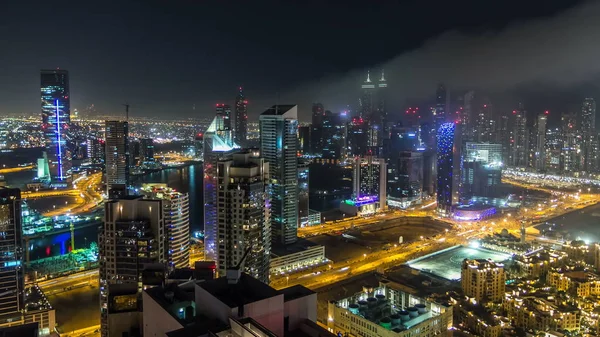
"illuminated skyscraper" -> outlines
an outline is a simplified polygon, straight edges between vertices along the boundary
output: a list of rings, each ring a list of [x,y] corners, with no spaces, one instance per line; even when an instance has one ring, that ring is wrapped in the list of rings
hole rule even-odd
[[[164,219],[163,200],[145,199],[141,196],[129,196],[124,198],[109,200],[104,205],[104,223],[99,234],[98,246],[99,250],[99,279],[100,293],[101,333],[103,337],[131,335],[140,330],[142,316],[141,311],[142,290],[148,287],[158,286],[164,283],[168,258],[168,249],[167,230]]]
[[[163,219],[167,230],[168,260],[169,266],[176,268],[188,268],[190,265],[189,255],[190,243],[190,227],[189,204],[189,194],[178,192],[164,184],[156,183],[143,185],[141,190],[147,199],[159,199],[163,201]]]
[[[154,162],[154,142],[152,138],[140,138],[139,140],[140,154],[140,164],[150,164]]]
[[[231,122],[231,108],[229,105],[225,104],[216,104],[216,115],[220,117],[217,122],[218,122],[218,129],[221,130],[227,130],[232,132],[232,136],[233,136],[233,132]]]
[[[225,118],[223,111],[218,110],[216,115],[209,127],[202,136],[204,143],[203,153],[204,169],[203,189],[204,195],[204,225],[205,237],[204,241],[205,249],[205,259],[211,261],[216,261],[218,257],[217,244],[217,237],[218,233],[217,222],[217,162],[233,152],[233,151],[240,147],[234,143],[231,129],[227,127],[227,123],[224,122]]]
[[[579,169],[577,158],[578,153],[580,149],[581,137],[577,131],[577,117],[576,113],[564,113],[561,117],[561,138],[562,142],[559,168],[561,172],[572,172]]]
[[[217,268],[220,276],[225,275],[227,270],[237,266],[244,256],[246,256],[242,266],[242,270],[265,283],[269,283],[269,268],[271,249],[271,236],[270,203],[267,189],[269,182],[269,164],[262,158],[254,157],[248,152],[234,154],[226,159],[219,160],[217,164],[218,177],[217,181],[219,202],[217,206],[218,249]],[[244,254],[248,251],[248,256]]]
[[[16,189],[0,187],[0,223],[2,226],[2,234],[0,237],[0,246],[2,253],[0,256],[0,289],[2,289],[0,296],[0,324],[4,324],[12,321],[17,322],[22,319],[22,310],[24,310],[24,282],[22,261],[23,253],[22,222],[22,214],[21,210],[22,204],[20,190]]]
[[[518,109],[513,111],[514,117],[515,117],[513,147],[512,165],[518,167],[527,167],[528,160],[529,146],[529,138],[528,134],[526,112],[521,103],[519,103]]]
[[[362,89],[362,96],[360,100],[360,117],[366,118],[370,118],[372,115],[374,110],[373,103],[373,98],[375,90],[375,83],[371,81],[370,76],[370,72],[367,73],[367,78],[361,87]]]
[[[448,116],[449,112],[449,95],[447,94],[447,90],[444,84],[439,84],[436,91],[436,104],[434,109],[434,113],[435,129],[438,130],[443,123],[447,122],[450,116]]]
[[[298,211],[298,201],[297,132],[298,122],[296,105],[274,105],[260,115],[260,150],[261,156],[269,165],[271,183],[269,187],[271,195],[271,224],[273,241],[283,244],[289,244],[297,241]]]
[[[535,160],[535,170],[544,172],[546,168],[546,132],[547,118],[548,110],[544,114],[540,114],[537,118],[535,127],[536,137],[536,144],[534,156]]]
[[[461,172],[461,153],[460,128],[458,124],[451,122],[443,123],[438,129],[437,136],[437,208],[439,212],[445,215],[450,215],[459,202],[459,195]]]
[[[248,130],[248,120],[247,108],[248,102],[243,92],[243,88],[239,86],[239,92],[236,98],[235,103],[234,129],[234,141],[238,144],[243,144],[246,142]]]
[[[110,198],[122,197],[126,195],[129,182],[129,149],[130,151],[128,132],[128,122],[124,121],[105,121],[105,152],[106,156],[105,160],[107,193]]]
[[[580,130],[582,137],[583,144],[582,145],[582,168],[587,174],[596,170],[596,158],[597,154],[595,150],[595,141],[597,137],[595,130],[596,130],[595,126],[596,104],[594,98],[587,98],[582,102],[581,115],[581,125]]]
[[[319,103],[313,103],[312,108],[312,116],[311,123],[310,140],[311,154],[316,155],[321,155],[323,147],[323,121],[325,113],[323,104]]]
[[[41,70],[41,98],[42,124],[48,156],[51,178],[53,185],[61,187],[66,187],[71,178],[71,153],[68,147],[70,121],[71,123],[70,109],[69,82],[68,71],[56,69],[58,70]]]
[[[380,205],[380,208],[384,209],[387,203],[386,197],[387,195],[386,186],[387,180],[386,173],[387,173],[385,160],[381,158],[375,158],[372,156],[367,156],[365,157],[356,157],[353,161],[353,198],[356,200],[360,200],[365,197],[369,197],[379,201]]]
[[[376,97],[377,101],[377,105],[376,109],[379,121],[381,126],[382,134],[386,135],[389,127],[388,124],[390,122],[388,116],[387,102],[387,98],[388,90],[387,89],[388,85],[383,69],[380,78],[377,85]]]

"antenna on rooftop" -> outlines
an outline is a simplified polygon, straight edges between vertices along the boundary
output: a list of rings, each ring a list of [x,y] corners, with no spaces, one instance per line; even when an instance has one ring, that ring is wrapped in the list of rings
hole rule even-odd
[[[253,246],[249,246],[251,247],[248,247],[243,256],[240,260],[236,266],[227,269],[226,271],[226,275],[228,283],[229,284],[237,284],[241,276],[241,266],[247,257]]]

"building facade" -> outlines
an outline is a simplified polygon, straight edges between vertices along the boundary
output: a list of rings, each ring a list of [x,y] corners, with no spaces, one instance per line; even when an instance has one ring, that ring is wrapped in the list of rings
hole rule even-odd
[[[469,297],[474,299],[478,302],[486,301],[495,302],[501,302],[504,297],[506,278],[503,265],[489,260],[471,260],[465,259],[462,264],[461,273],[461,286],[464,294]]]
[[[66,187],[71,179],[72,155],[68,146],[69,136],[69,130],[71,121],[70,106],[69,76],[68,71],[58,69],[54,70],[41,70],[41,97],[42,125],[49,162],[51,178],[54,185],[60,187]]]
[[[218,257],[217,236],[218,229],[217,222],[217,162],[221,159],[226,157],[238,149],[239,147],[233,140],[231,129],[227,128],[224,122],[224,117],[222,113],[217,113],[209,127],[202,136],[203,142],[203,169],[204,177],[203,181],[204,213],[204,222],[205,240],[204,238],[205,259],[209,261],[216,261]]]
[[[284,244],[294,243],[297,239],[298,213],[298,187],[297,130],[298,122],[296,105],[275,105],[260,115],[260,151],[261,155],[269,165],[269,176],[271,180],[269,187],[271,202],[271,217],[272,239],[277,242]]]
[[[21,207],[22,203],[20,190],[10,188],[0,187],[0,224],[3,234],[0,238],[0,248],[3,253],[0,257],[0,288],[2,291],[0,294],[0,324],[6,323],[20,318],[24,307],[24,276],[22,263],[23,253],[22,220],[22,216]]]
[[[168,262],[170,267],[175,268],[186,268],[190,267],[190,220],[189,197],[188,193],[177,192],[165,184],[143,184],[142,191],[148,199],[159,199],[163,201],[163,218],[167,229],[168,251]]]
[[[271,250],[271,235],[270,202],[267,190],[269,182],[269,164],[262,158],[253,157],[249,152],[235,153],[228,159],[219,160],[217,164],[217,181],[218,201],[217,205],[218,245],[217,269],[220,275],[225,275],[227,269],[236,267],[244,260],[240,269],[267,284],[269,280],[269,265]]]
[[[103,227],[99,234],[100,290],[100,300],[101,332],[103,337],[133,334],[141,329],[141,304],[142,292],[144,288],[160,285],[164,282],[165,271],[169,257],[167,236],[168,230],[165,225],[162,200],[144,199],[140,196],[131,196],[126,198],[110,200],[105,203],[105,217]]]
[[[126,191],[129,184],[129,170],[130,150],[128,132],[128,122],[124,121],[105,121],[105,152],[106,156],[105,160],[107,193],[110,197],[127,195]]]
[[[238,144],[243,144],[246,142],[248,134],[248,113],[247,108],[248,102],[243,92],[243,88],[239,86],[239,91],[236,97],[235,102],[234,129],[234,141]]]
[[[437,208],[440,213],[444,215],[450,215],[453,209],[459,202],[461,167],[461,152],[460,129],[459,125],[452,122],[441,124],[438,130],[437,135]]]

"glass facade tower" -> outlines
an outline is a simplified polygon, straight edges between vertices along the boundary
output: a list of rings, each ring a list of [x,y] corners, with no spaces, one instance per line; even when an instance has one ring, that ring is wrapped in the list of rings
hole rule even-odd
[[[70,113],[69,82],[68,71],[56,69],[58,70],[41,70],[41,100],[42,124],[48,156],[51,179],[56,186],[66,187],[66,185],[71,179],[71,153],[67,145],[69,139]]]
[[[271,224],[273,241],[282,244],[294,243],[297,239],[298,213],[298,164],[297,151],[298,141],[297,136],[298,122],[296,105],[274,105],[260,115],[260,151],[261,155],[269,165],[270,179],[269,189],[271,194]]]
[[[437,208],[439,212],[445,215],[450,215],[453,209],[459,202],[460,177],[461,167],[461,146],[459,125],[451,122],[440,124],[437,133]]]

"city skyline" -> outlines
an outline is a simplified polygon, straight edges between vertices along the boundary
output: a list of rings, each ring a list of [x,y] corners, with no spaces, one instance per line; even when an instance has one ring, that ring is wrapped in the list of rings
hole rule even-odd
[[[585,22],[584,17],[600,10],[597,5],[572,3],[570,8],[551,2],[542,6],[520,6],[517,14],[511,4],[498,5],[485,20],[479,15],[482,9],[477,6],[466,6],[464,12],[452,8],[458,19],[442,21],[413,36],[402,36],[402,43],[390,45],[391,37],[385,27],[390,21],[382,21],[363,32],[364,27],[349,27],[348,36],[327,47],[321,35],[341,34],[340,30],[320,22],[305,33],[325,50],[332,49],[351,38],[363,39],[376,35],[375,43],[386,45],[382,52],[375,54],[362,51],[351,60],[322,53],[313,61],[300,58],[309,51],[304,49],[306,39],[294,28],[286,39],[274,39],[279,33],[261,30],[266,35],[252,34],[266,27],[262,24],[250,25],[244,11],[262,16],[266,14],[265,4],[257,4],[254,9],[241,6],[229,15],[238,19],[229,29],[250,28],[240,48],[257,45],[265,46],[264,52],[234,54],[237,47],[224,48],[211,57],[182,41],[192,33],[202,29],[207,30],[193,38],[199,42],[212,42],[220,36],[226,42],[234,38],[222,32],[211,37],[210,16],[204,24],[188,20],[204,8],[200,5],[176,4],[169,8],[173,15],[182,15],[182,20],[162,33],[153,28],[147,34],[127,25],[127,19],[142,24],[162,13],[161,4],[149,3],[142,14],[129,16],[130,5],[104,16],[91,14],[88,22],[79,22],[77,36],[90,51],[75,53],[68,47],[38,56],[16,57],[29,43],[33,28],[46,23],[46,17],[36,21],[16,22],[9,18],[6,31],[16,31],[7,41],[19,40],[4,56],[12,82],[0,81],[0,113],[36,113],[33,100],[32,74],[43,68],[62,68],[71,70],[73,108],[82,110],[93,103],[102,114],[115,114],[122,111],[120,104],[132,101],[132,116],[146,116],[177,115],[183,117],[210,116],[210,106],[217,102],[234,103],[236,87],[242,85],[250,98],[248,111],[251,119],[278,100],[298,102],[301,121],[307,119],[312,101],[322,101],[333,110],[340,110],[348,106],[357,107],[356,83],[362,79],[366,70],[385,69],[385,76],[398,95],[387,105],[396,111],[415,100],[421,101],[429,96],[430,86],[443,81],[450,90],[489,90],[506,98],[501,101],[523,100],[530,110],[563,110],[582,96],[599,96],[592,78],[572,69],[586,64],[593,67],[582,55],[595,55],[584,51],[555,64],[551,76],[537,74],[531,61],[550,61],[540,56],[522,57],[511,68],[494,57],[463,64],[439,63],[441,71],[433,75],[418,63],[409,69],[404,65],[412,63],[416,57],[429,56],[427,49],[441,49],[454,56],[446,59],[462,59],[448,45],[452,41],[473,52],[485,33],[494,32],[488,45],[505,48],[517,44],[528,44],[539,25],[562,28],[561,19],[574,27],[562,35],[572,38],[568,41],[558,40],[547,48],[560,53],[566,43],[584,43],[577,38],[584,32],[595,32],[595,27],[586,25],[583,32],[580,22]],[[414,20],[424,14],[417,8],[405,8],[401,5],[379,5],[370,9],[385,18],[397,11],[409,10]],[[508,69],[508,73],[496,77],[497,87],[481,76],[473,76],[473,69]],[[86,5],[59,6],[65,11],[56,14],[76,16],[87,11]],[[345,10],[350,18],[361,17],[364,4],[353,2]],[[118,31],[122,36],[115,40],[113,48],[105,48],[109,43],[102,35]],[[297,42],[302,54],[290,56],[287,48],[278,46]],[[149,78],[146,69],[169,69],[158,78]],[[307,7],[298,11],[322,10],[324,14],[340,9],[326,5],[322,8]],[[134,62],[135,48],[155,51]],[[113,28],[102,25],[90,26],[104,19],[111,19],[119,23]],[[171,56],[160,59],[162,47],[168,44],[174,48]],[[21,13],[25,8],[11,4],[6,12]],[[104,58],[81,59],[96,50]],[[274,11],[292,10],[291,5],[269,8]],[[190,63],[187,54],[197,55],[201,61]],[[125,49],[127,58],[115,53],[115,48]],[[107,71],[115,75],[105,79],[99,73]],[[458,73],[447,72],[449,68],[464,69]],[[510,72],[516,74],[512,80],[504,80]],[[43,11],[47,5],[41,4],[34,11]],[[543,102],[532,104],[528,101],[537,101],[541,93]],[[169,23],[173,20],[168,16],[159,22]],[[161,86],[162,80],[172,84],[167,88]],[[150,33],[156,33],[156,39],[148,41]],[[215,4],[214,13],[225,9]],[[594,68],[585,71],[594,77]],[[93,60],[99,61],[92,68],[89,63]],[[306,19],[292,17],[299,23]],[[513,38],[516,32],[524,38]],[[270,56],[261,58],[268,50]],[[266,38],[273,43],[265,45]],[[487,47],[480,52],[488,53]]]

